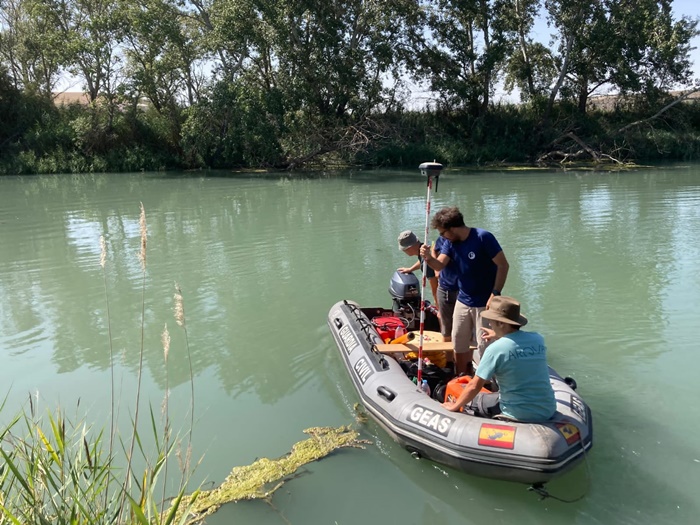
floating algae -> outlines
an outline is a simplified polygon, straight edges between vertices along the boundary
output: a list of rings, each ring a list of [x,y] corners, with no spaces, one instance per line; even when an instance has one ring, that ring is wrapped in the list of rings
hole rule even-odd
[[[361,404],[356,402],[353,407],[355,414],[355,419],[358,424],[363,424],[367,423],[369,419]]]
[[[234,467],[231,472],[220,486],[210,491],[201,491],[190,508],[186,510],[184,502],[190,500],[192,496],[184,496],[178,512],[178,517],[187,510],[188,515],[187,524],[199,523],[207,516],[215,512],[222,504],[249,499],[267,499],[289,479],[301,466],[325,457],[336,449],[348,447],[363,448],[367,441],[357,439],[359,434],[348,426],[342,426],[337,428],[327,427],[313,427],[303,431],[311,437],[294,445],[289,454],[274,460],[262,458],[247,466]]]

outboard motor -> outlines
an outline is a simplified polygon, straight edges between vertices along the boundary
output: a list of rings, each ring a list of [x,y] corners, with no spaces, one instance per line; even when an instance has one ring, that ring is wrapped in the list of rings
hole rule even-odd
[[[402,273],[396,270],[390,279],[389,292],[392,298],[392,309],[395,315],[408,321],[407,331],[419,329],[420,318],[421,289],[419,279],[412,273]],[[440,331],[440,324],[437,315],[437,309],[426,299],[426,309],[425,330]]]
[[[419,281],[417,277],[412,273],[402,273],[396,270],[390,279],[389,292],[393,300],[395,313],[402,307],[408,304],[414,307],[420,307],[421,293]]]
[[[409,325],[413,325],[419,318],[421,295],[420,283],[417,277],[412,273],[402,273],[396,270],[390,279],[389,292],[392,298],[392,309],[396,316],[404,318],[409,321]]]

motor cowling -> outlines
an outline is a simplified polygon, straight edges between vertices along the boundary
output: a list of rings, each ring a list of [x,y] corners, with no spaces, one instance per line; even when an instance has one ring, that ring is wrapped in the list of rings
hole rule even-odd
[[[412,273],[402,273],[396,270],[391,278],[389,286],[389,293],[392,298],[392,309],[397,316],[407,319],[409,324],[407,329],[411,330],[417,328],[417,319],[420,308],[421,294],[420,284],[418,278]]]
[[[419,318],[421,302],[421,289],[419,279],[412,273],[402,273],[397,270],[393,274],[390,280],[389,289],[389,293],[392,298],[392,310],[396,316],[406,319],[408,322],[407,330],[417,330],[419,327]],[[426,319],[425,330],[440,331],[440,326],[436,308],[430,305],[430,301],[426,299]]]
[[[419,304],[421,292],[418,278],[412,273],[402,273],[396,270],[390,279],[389,292],[394,300],[409,302],[413,304]]]

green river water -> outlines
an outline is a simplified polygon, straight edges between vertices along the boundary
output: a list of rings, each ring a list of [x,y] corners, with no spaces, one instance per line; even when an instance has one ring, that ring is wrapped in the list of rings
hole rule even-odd
[[[337,300],[352,299],[366,305],[391,305],[387,289],[393,270],[411,263],[396,246],[398,232],[411,228],[422,238],[425,222],[426,186],[417,169],[315,175],[144,174],[0,177],[0,384],[8,399],[0,418],[6,422],[33,394],[43,410],[59,405],[101,426],[109,423],[110,401],[109,328],[112,336],[120,425],[127,425],[133,407],[141,337],[142,272],[139,260],[139,202],[145,206],[148,228],[142,406],[152,405],[157,413],[168,388],[175,429],[187,428],[190,416],[189,366],[184,335],[173,319],[173,283],[178,282],[184,295],[187,331],[195,379],[194,455],[202,458],[193,480],[220,483],[233,466],[284,454],[311,427],[353,423],[353,405],[358,401],[325,322],[328,311]],[[574,504],[540,499],[523,485],[477,478],[409,456],[372,422],[362,427],[362,437],[373,442],[366,450],[347,449],[312,465],[273,496],[274,507],[258,501],[227,505],[207,523],[322,524],[608,524],[697,523],[700,512],[700,352],[696,339],[700,316],[700,165],[690,165],[617,173],[472,172],[452,169],[442,175],[431,206],[459,205],[469,225],[490,229],[499,240],[512,266],[504,292],[520,299],[531,326],[547,338],[550,364],[561,374],[574,377],[594,416],[594,446],[585,465],[548,485],[551,493],[564,498],[586,497]],[[159,336],[166,322],[173,338],[166,368]],[[108,249],[104,275],[101,268],[99,237],[104,233]]]

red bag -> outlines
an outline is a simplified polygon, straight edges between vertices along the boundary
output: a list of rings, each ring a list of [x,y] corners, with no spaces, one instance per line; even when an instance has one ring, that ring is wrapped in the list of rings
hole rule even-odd
[[[396,330],[399,326],[405,328],[404,324],[399,317],[374,317],[372,322],[383,341],[393,340],[395,337]]]

